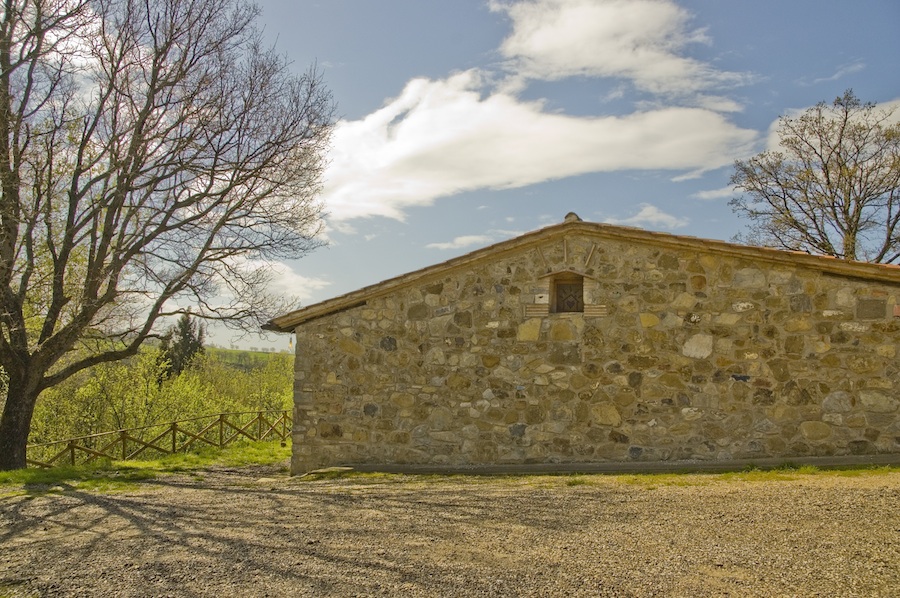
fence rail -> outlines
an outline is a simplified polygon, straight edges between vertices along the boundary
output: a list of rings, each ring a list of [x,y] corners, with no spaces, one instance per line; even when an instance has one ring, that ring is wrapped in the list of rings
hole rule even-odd
[[[62,465],[79,465],[91,463],[99,459],[118,460],[130,460],[142,456],[157,456],[189,451],[192,447],[205,445],[222,448],[238,440],[259,441],[269,439],[286,441],[291,432],[292,420],[288,411],[258,411],[254,412],[226,413],[188,419],[167,423],[94,434],[55,442],[31,444],[27,448],[27,465],[46,468]]]

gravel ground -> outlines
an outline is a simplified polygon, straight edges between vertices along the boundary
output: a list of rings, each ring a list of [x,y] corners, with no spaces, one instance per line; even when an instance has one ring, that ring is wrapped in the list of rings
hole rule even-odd
[[[338,479],[291,479],[276,468],[256,467],[170,476],[140,483],[125,492],[103,493],[64,488],[57,492],[1,488],[0,493],[0,596],[783,596],[896,596],[900,585],[900,472],[843,476],[798,474],[789,480],[738,481],[700,475],[660,478],[601,476],[462,477],[360,476]]]

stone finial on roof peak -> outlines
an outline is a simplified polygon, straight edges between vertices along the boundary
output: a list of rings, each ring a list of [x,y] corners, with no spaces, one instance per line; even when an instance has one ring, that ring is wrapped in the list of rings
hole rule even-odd
[[[580,222],[583,220],[574,212],[568,212],[564,218],[564,222]]]

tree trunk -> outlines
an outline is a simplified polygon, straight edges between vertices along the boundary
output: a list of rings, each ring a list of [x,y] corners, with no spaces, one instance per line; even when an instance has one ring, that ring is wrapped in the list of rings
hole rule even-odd
[[[39,391],[35,385],[18,386],[10,384],[3,412],[0,418],[0,471],[22,468],[26,467],[26,448],[34,409]]]

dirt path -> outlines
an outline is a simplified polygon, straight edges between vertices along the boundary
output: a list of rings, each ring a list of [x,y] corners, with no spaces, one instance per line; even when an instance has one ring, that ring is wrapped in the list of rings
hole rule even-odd
[[[106,494],[69,489],[50,494],[34,493],[0,498],[0,596],[620,596],[890,596],[900,587],[900,473],[867,474],[854,477],[801,476],[789,481],[713,481],[713,477],[687,476],[676,485],[653,482],[628,483],[619,477],[420,478],[400,476],[322,480],[292,479],[272,468],[207,471],[196,477],[173,476],[140,483],[134,491]]]

